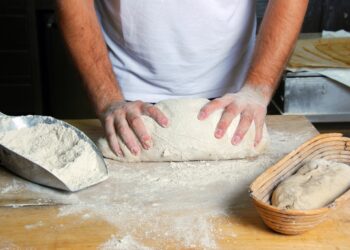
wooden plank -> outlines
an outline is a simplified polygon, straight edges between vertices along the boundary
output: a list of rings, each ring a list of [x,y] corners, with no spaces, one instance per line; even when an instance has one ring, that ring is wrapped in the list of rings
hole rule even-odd
[[[12,247],[9,249],[22,249],[26,248],[45,249],[55,249],[59,248],[70,249],[95,249],[100,246],[114,235],[118,234],[118,229],[104,221],[97,218],[82,220],[80,216],[57,217],[58,208],[52,207],[32,207],[28,208],[0,208],[0,220],[2,225],[0,228],[0,249],[6,249],[6,247]],[[220,231],[227,237],[217,238],[218,248],[225,249],[259,249],[263,250],[286,249],[308,249],[312,250],[317,249],[323,250],[336,249],[350,249],[350,222],[348,219],[350,214],[349,209],[350,202],[347,202],[342,208],[332,215],[330,219],[313,230],[302,235],[294,236],[286,236],[275,233],[271,231],[264,225],[254,209],[250,207],[246,209],[235,210],[229,218],[217,218],[213,221],[214,227],[213,231]],[[158,237],[157,241],[150,239],[144,239],[143,243],[147,246],[157,249],[164,249],[164,244],[170,249],[180,248],[176,243],[171,240],[171,236],[167,237]]]

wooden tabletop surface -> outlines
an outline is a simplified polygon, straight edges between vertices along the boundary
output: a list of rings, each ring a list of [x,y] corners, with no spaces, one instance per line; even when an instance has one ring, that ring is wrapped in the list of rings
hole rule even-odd
[[[302,235],[294,236],[286,236],[275,233],[267,228],[259,217],[248,197],[248,193],[244,193],[240,199],[240,206],[234,206],[230,208],[230,212],[211,217],[206,223],[210,224],[209,235],[205,235],[206,239],[195,239],[191,242],[187,242],[195,232],[191,227],[180,228],[175,232],[184,231],[184,235],[188,234],[182,242],[172,234],[173,230],[160,235],[150,233],[160,231],[150,230],[166,225],[169,215],[158,215],[165,217],[161,220],[140,221],[140,225],[132,224],[135,230],[127,226],[129,214],[124,215],[125,225],[115,223],[107,217],[101,216],[101,212],[86,204],[84,209],[80,209],[82,205],[75,199],[90,196],[89,202],[93,203],[99,193],[103,196],[104,190],[111,185],[118,167],[123,168],[123,171],[139,171],[147,167],[157,167],[159,163],[149,164],[136,164],[134,170],[127,164],[115,163],[108,161],[109,172],[112,177],[103,184],[92,187],[88,190],[74,194],[63,194],[57,191],[29,183],[0,168],[0,249],[94,249],[98,248],[105,249],[201,249],[205,248],[232,249],[350,249],[350,211],[349,202],[334,212],[328,220],[313,230]],[[313,137],[318,133],[315,129],[303,116],[268,116],[267,123],[270,133],[273,152],[269,156],[272,160],[267,162],[275,162],[303,142]],[[101,136],[102,130],[97,120],[75,120],[69,122],[82,130],[93,139]],[[118,216],[119,206],[127,204],[128,198],[124,198],[125,203],[121,204],[119,198],[112,196],[103,198],[109,202],[100,208],[111,210],[105,211],[108,215],[121,221]],[[187,212],[175,209],[170,210],[173,218]],[[134,213],[142,214],[142,211],[134,211],[130,209],[130,219]],[[169,226],[176,228],[180,225],[173,219],[174,225]],[[130,237],[125,234],[125,229],[130,229]],[[253,181],[256,176],[252,176],[246,180]],[[213,237],[214,242],[205,243]],[[166,168],[171,163],[162,163]],[[269,166],[262,166],[260,172]],[[193,228],[200,228],[194,223]],[[160,226],[159,222],[165,222]],[[124,185],[120,184],[121,190]]]

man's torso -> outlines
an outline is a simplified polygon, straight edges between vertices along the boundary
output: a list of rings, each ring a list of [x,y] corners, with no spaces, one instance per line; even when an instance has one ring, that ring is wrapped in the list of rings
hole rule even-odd
[[[244,81],[249,65],[254,45],[255,35],[255,1],[225,0],[181,0],[177,1],[169,0],[100,0],[95,2],[106,42],[109,49],[112,64],[126,99],[130,100],[141,99],[145,101],[157,102],[162,99],[178,97],[216,97],[228,92],[238,91]]]

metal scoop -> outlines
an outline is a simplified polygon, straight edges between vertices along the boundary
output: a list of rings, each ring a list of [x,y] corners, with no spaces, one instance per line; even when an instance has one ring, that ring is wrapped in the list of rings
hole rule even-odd
[[[0,164],[12,172],[30,181],[47,186],[72,192],[94,185],[108,178],[108,171],[104,161],[102,155],[95,145],[83,132],[63,121],[47,116],[30,115],[26,116],[7,116],[0,112],[0,133],[14,130],[24,128],[32,127],[38,124],[57,124],[72,129],[80,139],[85,141],[90,144],[96,154],[98,169],[94,178],[89,179],[88,183],[82,183],[82,185],[78,185],[70,183],[60,178],[59,174],[55,174],[51,172],[44,167],[17,153],[0,143]],[[2,120],[6,118],[6,122],[2,122]],[[81,176],[85,175],[81,172]]]

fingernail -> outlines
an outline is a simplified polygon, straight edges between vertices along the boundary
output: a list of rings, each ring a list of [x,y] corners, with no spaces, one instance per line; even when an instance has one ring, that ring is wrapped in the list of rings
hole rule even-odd
[[[254,147],[257,147],[259,144],[259,142],[257,141],[254,142]]]
[[[233,137],[232,142],[233,145],[237,145],[240,141],[240,137],[236,135],[236,136]]]
[[[133,147],[131,150],[134,155],[138,155],[139,150],[138,149],[137,147]]]
[[[199,121],[200,120],[204,119],[206,114],[204,113],[206,112],[200,111],[199,115],[198,116]]]
[[[218,129],[217,129],[215,133],[215,137],[219,138],[222,137],[223,131],[224,130]]]
[[[146,140],[145,139],[144,144],[146,148],[147,149],[151,148],[153,143],[152,144],[152,140]]]
[[[162,119],[161,122],[162,126],[164,127],[168,127],[168,120],[166,119]]]

